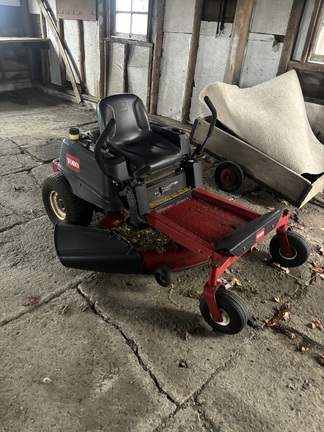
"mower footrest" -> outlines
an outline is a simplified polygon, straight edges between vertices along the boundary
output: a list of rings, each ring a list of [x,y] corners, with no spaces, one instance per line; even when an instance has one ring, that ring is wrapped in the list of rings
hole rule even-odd
[[[114,273],[119,273],[138,274],[142,273],[142,263],[141,258],[133,246],[118,238],[112,233],[106,230],[89,228],[79,226],[64,224],[57,224],[55,227],[55,245],[58,256],[62,264],[67,267],[101,272]]]
[[[240,256],[247,251],[262,239],[263,237],[276,228],[282,214],[282,210],[276,210],[265,214],[243,225],[236,231],[217,244],[214,249],[216,252],[228,254],[235,256]]]

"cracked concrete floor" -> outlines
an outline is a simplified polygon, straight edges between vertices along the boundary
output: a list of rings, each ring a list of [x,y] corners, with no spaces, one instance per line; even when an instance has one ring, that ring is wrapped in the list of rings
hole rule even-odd
[[[61,266],[54,251],[52,226],[44,212],[41,200],[41,182],[51,171],[51,159],[58,156],[61,139],[72,124],[88,129],[96,121],[94,111],[48,98],[32,90],[0,95],[0,108],[2,124],[0,143],[1,166],[0,183],[1,300],[0,307],[0,429],[4,431],[162,431],[166,432],[181,431],[322,431],[324,414],[324,371],[320,356],[324,354],[324,332],[319,328],[311,328],[310,324],[317,321],[323,323],[323,281],[318,270],[324,266],[324,257],[321,249],[324,245],[324,208],[311,201],[300,211],[265,190],[247,182],[244,193],[239,196],[223,195],[264,213],[270,208],[289,208],[292,214],[291,227],[304,234],[311,246],[311,256],[307,263],[288,272],[273,265],[268,253],[268,238],[259,244],[259,250],[237,261],[223,276],[229,284],[235,277],[242,285],[233,287],[248,306],[249,324],[240,334],[230,336],[212,333],[200,317],[197,296],[207,279],[208,269],[206,265],[180,273],[171,289],[161,288],[151,276],[112,275],[67,269]],[[289,303],[290,315],[277,332],[265,326],[264,320],[272,316],[278,300]],[[206,156],[204,162],[206,188],[212,187],[213,158]]]

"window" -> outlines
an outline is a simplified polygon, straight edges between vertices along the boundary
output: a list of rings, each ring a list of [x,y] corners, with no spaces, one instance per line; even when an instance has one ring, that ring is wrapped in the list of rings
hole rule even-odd
[[[315,30],[312,39],[309,61],[311,62],[324,64],[324,5],[321,3],[321,7],[318,13],[315,25]]]
[[[134,39],[146,39],[148,34],[149,0],[116,0],[115,9],[115,21],[114,32],[116,36],[119,36]]]

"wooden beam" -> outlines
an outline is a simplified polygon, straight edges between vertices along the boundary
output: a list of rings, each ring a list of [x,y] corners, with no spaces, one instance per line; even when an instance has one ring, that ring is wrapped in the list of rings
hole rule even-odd
[[[23,27],[26,36],[29,37],[33,36],[33,32],[31,20],[29,10],[29,5],[28,1],[24,2],[20,2],[20,9]],[[28,47],[27,50],[29,70],[31,80],[34,81],[36,77],[35,65],[36,63],[36,56],[34,50],[30,47]]]
[[[48,42],[51,40],[46,38],[26,37],[0,37],[0,43],[17,43],[36,44],[40,44],[44,46],[48,46]]]
[[[5,62],[4,61],[3,50],[2,46],[4,45],[0,44],[0,78],[3,82],[4,81],[7,79],[6,71],[4,66]]]
[[[60,37],[58,30],[52,16],[51,15],[45,0],[36,0],[38,4],[40,9],[46,20],[47,24],[51,30],[56,41],[60,54],[62,57],[70,77],[72,86],[77,102],[77,103],[81,103],[82,101],[76,82],[72,68],[67,55],[66,49],[63,44],[63,42]]]
[[[85,93],[86,80],[85,69],[85,57],[84,36],[84,24],[83,20],[77,20],[78,35],[79,57],[80,80],[81,90],[82,94]]]
[[[233,25],[228,57],[223,82],[230,84],[238,84],[244,57],[245,50],[248,38],[250,24],[254,8],[255,0],[237,0],[237,4],[234,21]]]
[[[62,87],[66,88],[66,77],[67,79],[66,72],[66,68],[65,63],[62,56],[60,54],[59,59],[60,73],[61,77],[61,81]],[[59,37],[63,42],[65,39],[64,26],[64,22],[62,19],[58,19],[57,21]]]
[[[98,92],[97,96],[101,99],[105,96],[105,92],[104,88],[105,88],[104,82],[105,78],[105,56],[104,39],[106,35],[106,27],[107,23],[106,18],[106,0],[97,0],[97,15],[99,23],[99,73]]]
[[[130,52],[131,47],[129,44],[125,44],[124,47],[124,56],[123,75],[123,93],[128,93],[129,89],[128,69],[128,67]]]
[[[298,34],[306,3],[306,0],[294,0],[288,23],[284,42],[283,46],[280,60],[278,68],[277,75],[279,75],[287,71],[289,62],[291,60],[295,47]]]
[[[154,45],[150,42],[138,40],[135,40],[123,38],[113,37],[107,37],[103,39],[106,41],[123,44],[135,45],[140,46],[147,47],[151,47]]]
[[[308,31],[306,38],[304,48],[301,57],[301,62],[303,63],[307,62],[310,55],[311,54],[312,42],[316,33],[317,25],[323,5],[322,0],[316,0],[309,26]]]
[[[112,7],[112,0],[106,0],[105,6],[106,8],[106,21],[105,34],[103,40],[103,74],[102,78],[103,84],[103,97],[106,97],[108,94],[108,88],[109,70],[109,66],[110,54],[109,43],[108,45],[107,40],[111,35],[111,31],[112,31],[111,27]]]
[[[151,94],[151,98],[150,102],[149,111],[152,115],[157,113],[158,98],[160,79],[161,60],[162,56],[163,40],[163,28],[165,9],[165,0],[155,0],[154,27],[154,36],[155,34],[154,44],[152,66]]]
[[[291,60],[288,65],[288,70],[295,69],[295,70],[299,70],[307,72],[307,71],[312,72],[317,72],[323,74],[324,72],[324,66],[323,64],[315,63],[303,63],[298,61],[292,60]]]
[[[181,121],[183,123],[187,123],[189,119],[190,110],[195,71],[196,67],[197,55],[199,43],[199,39],[202,16],[204,4],[204,0],[196,0],[195,5],[192,34],[190,42],[189,57],[187,69],[187,73],[184,92],[184,97],[182,106]]]

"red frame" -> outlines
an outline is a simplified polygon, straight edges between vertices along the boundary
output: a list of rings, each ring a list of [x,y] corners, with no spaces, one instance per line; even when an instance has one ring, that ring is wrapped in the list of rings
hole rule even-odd
[[[173,215],[177,217],[173,219],[168,217],[171,206],[160,210],[150,212],[146,214],[146,218],[149,225],[169,236],[173,240],[195,254],[190,258],[192,265],[186,262],[186,268],[196,264],[194,258],[201,263],[206,262],[210,262],[209,278],[204,287],[203,294],[208,306],[211,315],[214,320],[219,322],[223,321],[217,305],[215,293],[217,289],[225,287],[219,280],[224,271],[233,263],[248,251],[252,251],[256,246],[258,242],[275,230],[277,231],[282,251],[285,256],[292,256],[287,237],[287,225],[289,218],[289,212],[285,211],[272,231],[264,235],[264,230],[260,229],[257,234],[255,244],[249,249],[239,256],[226,256],[214,251],[214,242],[209,242],[194,233],[178,222],[181,217],[181,202],[173,206],[174,210]],[[225,210],[229,212],[240,227],[245,222],[253,220],[261,216],[261,213],[255,211],[228,200],[215,195],[199,188],[192,191],[192,197],[188,198],[193,209],[197,201],[207,203],[214,207],[215,214],[220,211],[223,216]],[[221,219],[221,225],[227,222]],[[188,212],[188,206],[184,209]],[[210,233],[206,232],[207,238]],[[191,216],[185,214],[187,218]],[[184,217],[181,222],[185,222]],[[175,268],[179,270],[179,266]]]
[[[222,322],[222,316],[217,304],[215,294],[218,289],[226,289],[220,281],[220,277],[227,268],[246,253],[255,249],[258,242],[276,230],[279,240],[282,253],[286,256],[292,256],[287,236],[289,214],[288,209],[284,211],[277,224],[267,235],[262,227],[256,234],[255,244],[239,256],[229,256],[216,252],[214,246],[219,241],[244,224],[261,216],[262,214],[200,188],[192,190],[191,197],[170,206],[151,211],[145,215],[148,225],[165,234],[179,245],[176,249],[169,244],[165,244],[165,252],[161,254],[153,250],[138,252],[141,257],[143,273],[154,274],[157,268],[161,266],[169,267],[173,271],[184,270],[205,263],[210,262],[209,277],[203,289],[203,294],[209,309],[212,318],[217,322]],[[113,213],[105,217],[99,222],[98,226],[109,229],[115,227],[118,222],[125,219],[128,215],[127,211]]]

